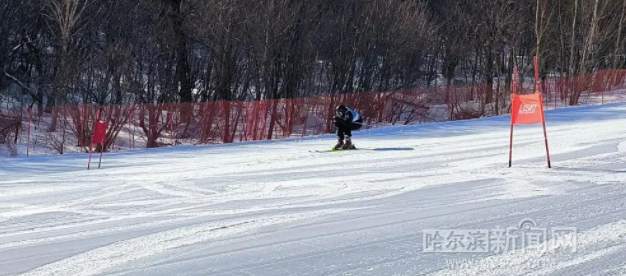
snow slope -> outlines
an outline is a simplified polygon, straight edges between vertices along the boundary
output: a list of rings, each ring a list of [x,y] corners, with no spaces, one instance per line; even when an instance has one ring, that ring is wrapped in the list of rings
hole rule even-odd
[[[626,104],[559,109],[547,113],[554,169],[545,168],[543,141],[539,126],[516,128],[513,169],[507,168],[508,138],[508,117],[386,128],[355,133],[354,141],[364,150],[321,154],[310,150],[326,150],[335,142],[332,136],[294,140],[214,146],[163,148],[105,155],[102,170],[85,170],[86,156],[81,154],[17,159],[0,159],[0,275],[233,275],[497,275],[536,274],[587,275],[626,275]],[[544,252],[518,249],[500,253],[423,253],[423,230],[428,229],[490,229],[515,226],[529,218],[542,227],[574,227],[578,229],[577,251],[555,250]]]

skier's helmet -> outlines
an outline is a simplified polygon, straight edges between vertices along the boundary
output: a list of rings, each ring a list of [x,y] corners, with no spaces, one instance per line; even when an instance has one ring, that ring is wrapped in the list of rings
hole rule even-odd
[[[336,107],[336,115],[339,117],[343,117],[345,113],[347,110],[346,106],[344,106],[343,104]]]

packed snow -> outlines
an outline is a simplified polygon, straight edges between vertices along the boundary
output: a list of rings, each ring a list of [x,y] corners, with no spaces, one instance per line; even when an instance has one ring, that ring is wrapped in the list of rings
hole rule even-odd
[[[329,149],[335,142],[333,135],[291,140],[208,146],[186,146],[105,154],[102,169],[86,171],[86,154],[0,159],[0,275],[424,275],[515,275],[519,274],[626,275],[626,103],[551,110],[547,114],[553,169],[546,168],[544,142],[540,125],[515,128],[513,168],[508,168],[509,116],[475,120],[392,127],[356,132],[353,139],[360,151],[318,152]],[[500,251],[471,249],[467,252],[429,251],[425,233],[512,228],[522,231],[529,221],[536,229],[576,229],[568,243],[544,251],[538,248],[555,240],[543,239],[529,246]]]

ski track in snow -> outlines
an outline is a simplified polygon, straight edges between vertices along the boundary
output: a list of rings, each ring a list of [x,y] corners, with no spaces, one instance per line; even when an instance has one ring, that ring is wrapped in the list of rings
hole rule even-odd
[[[548,127],[554,169],[546,169],[542,132],[539,126],[515,128],[514,169],[507,168],[508,140],[508,117],[387,128],[357,132],[354,137],[356,145],[368,150],[322,153],[308,150],[322,150],[332,146],[334,139],[331,135],[306,139],[211,146],[191,146],[106,154],[102,170],[85,171],[85,155],[51,156],[0,160],[0,275],[369,275],[521,275],[626,274],[626,104],[561,109],[548,112]],[[422,229],[489,229],[514,226],[528,217],[543,227],[575,227],[579,230],[577,252],[557,251],[539,254],[530,250],[520,250],[496,254],[422,253]],[[452,267],[449,263],[461,260],[470,267]]]

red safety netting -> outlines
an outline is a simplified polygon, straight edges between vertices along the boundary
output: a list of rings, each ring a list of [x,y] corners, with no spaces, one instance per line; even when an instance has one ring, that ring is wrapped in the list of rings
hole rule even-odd
[[[504,91],[505,84],[495,84],[491,87],[484,85],[425,88],[388,92],[366,92],[288,99],[272,99],[256,101],[219,101],[196,103],[171,103],[116,105],[99,106],[90,104],[67,105],[42,112],[33,110],[35,122],[25,122],[21,125],[38,125],[54,116],[44,116],[57,113],[57,119],[63,122],[56,125],[64,134],[68,133],[72,139],[62,140],[71,146],[86,152],[89,146],[94,124],[98,117],[109,124],[104,143],[104,150],[121,148],[150,147],[179,144],[205,144],[274,139],[313,135],[332,132],[335,106],[343,104],[353,107],[361,112],[367,126],[394,124],[407,124],[419,122],[432,121],[428,111],[434,106],[443,106],[450,114],[446,119],[462,119],[476,114],[463,115],[462,107],[469,102],[483,102],[489,94],[503,112],[508,112],[510,105],[510,91]],[[594,73],[570,78],[549,75],[542,83],[545,107],[556,107],[569,105],[573,102],[580,103],[598,103],[613,102],[626,99],[626,70],[602,70]],[[25,108],[18,117],[29,121]],[[527,87],[534,84],[526,83]]]

